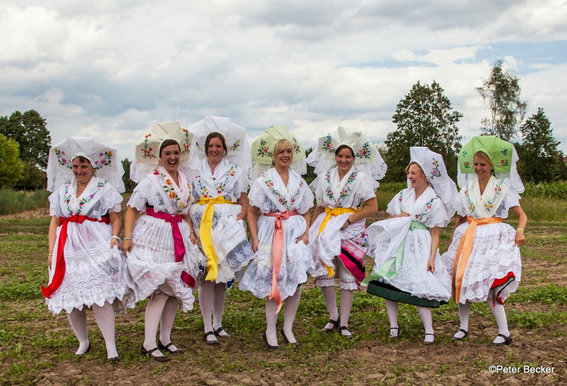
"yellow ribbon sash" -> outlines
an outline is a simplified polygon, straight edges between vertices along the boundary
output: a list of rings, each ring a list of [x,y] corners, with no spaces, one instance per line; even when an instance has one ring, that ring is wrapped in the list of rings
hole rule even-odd
[[[358,210],[351,208],[342,208],[338,207],[331,209],[329,207],[325,207],[325,217],[319,228],[318,235],[322,233],[331,217],[341,215],[347,213],[356,213]],[[333,277],[335,273],[332,267],[329,266],[322,262],[326,269],[327,269],[329,278]]]
[[[479,225],[493,224],[502,222],[502,218],[496,217],[478,218],[468,217],[467,222],[468,220],[469,225],[462,237],[454,260],[453,279],[453,294],[455,302],[458,304],[461,290],[463,275],[473,248],[476,231],[476,227]]]
[[[215,281],[218,274],[218,268],[217,259],[212,240],[211,231],[213,222],[214,208],[214,204],[234,204],[233,202],[224,198],[224,196],[214,197],[216,198],[210,197],[208,198],[202,197],[195,203],[201,205],[207,205],[202,215],[199,231],[199,236],[203,250],[207,258],[207,275],[205,280]]]

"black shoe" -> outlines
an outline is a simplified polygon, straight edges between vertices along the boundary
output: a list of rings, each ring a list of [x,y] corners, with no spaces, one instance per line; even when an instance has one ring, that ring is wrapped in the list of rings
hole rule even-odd
[[[171,341],[168,345],[163,345],[158,339],[158,343],[157,347],[161,350],[165,350],[169,353],[172,354],[176,354],[181,353],[184,351],[181,349],[177,348],[177,349],[172,351],[170,348],[173,344]]]
[[[265,342],[266,346],[268,350],[275,350],[279,349],[279,346],[277,345],[269,345],[267,337],[266,332],[263,333],[263,338]],[[285,338],[285,335],[284,336]]]
[[[114,365],[119,363],[120,362],[120,358],[118,357],[111,357],[113,358],[108,358],[107,357],[106,362]]]
[[[90,341],[89,344],[87,348],[84,353],[80,354],[75,354],[76,357],[81,357],[88,353],[90,350],[91,348]]]
[[[216,337],[224,338],[228,338],[230,335],[224,330],[222,326],[213,331]],[[226,335],[220,335],[221,332],[223,332],[223,330]]]
[[[204,334],[204,338],[207,344],[210,345],[220,345],[220,344],[217,339],[216,341],[216,336],[214,332],[215,331],[209,331]],[[215,337],[215,340],[208,340],[207,337],[211,335]]]
[[[151,354],[155,352],[155,351],[159,351],[158,347],[154,347],[153,349],[147,350],[142,345],[141,350],[141,354],[149,357],[161,363],[168,362],[170,359],[164,356],[155,356]]]
[[[290,342],[287,337],[285,333],[283,327],[281,330],[281,333],[283,337],[285,342],[291,345],[297,346],[300,344],[297,341],[293,343]]]
[[[504,345],[510,345],[512,341],[512,337],[510,336],[506,336],[503,334],[498,334],[497,337],[501,337],[505,340],[499,343],[491,343],[494,345],[499,345],[497,346]]]
[[[461,329],[458,330],[453,337],[453,338],[457,340],[461,340],[465,338],[468,334],[468,331],[461,328]],[[455,337],[456,334],[460,332],[462,332],[464,335],[461,337]]]
[[[349,329],[348,326],[340,326],[339,329],[340,334],[341,332],[341,336],[342,336],[348,339],[352,339],[352,334]],[[342,331],[346,331],[351,335],[348,335],[342,334]]]
[[[329,319],[328,323],[332,324],[332,326],[330,329],[325,327],[321,330],[329,333],[333,331],[334,329],[339,327],[339,321],[338,319],[336,320]]]

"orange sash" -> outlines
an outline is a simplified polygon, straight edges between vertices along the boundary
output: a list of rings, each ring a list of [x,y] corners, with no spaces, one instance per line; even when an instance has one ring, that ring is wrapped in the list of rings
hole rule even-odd
[[[502,222],[502,218],[496,217],[478,218],[468,217],[467,220],[469,225],[462,237],[454,260],[453,279],[453,296],[456,303],[459,303],[460,294],[463,276],[473,247],[476,233],[476,227],[479,225],[493,224]]]

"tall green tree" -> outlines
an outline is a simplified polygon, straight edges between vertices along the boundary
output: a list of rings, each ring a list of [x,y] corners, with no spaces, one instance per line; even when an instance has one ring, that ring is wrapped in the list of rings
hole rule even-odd
[[[450,100],[445,96],[443,88],[434,80],[431,85],[422,84],[418,81],[404,98],[398,104],[392,121],[398,126],[395,131],[388,133],[385,143],[387,150],[384,158],[388,160],[388,171],[386,181],[397,181],[404,180],[405,176],[404,170],[409,162],[409,147],[414,146],[426,146],[431,150],[437,152],[443,156],[449,172],[454,176],[456,172],[457,156],[461,146],[460,142],[461,138],[457,124],[463,115],[457,111],[453,111]]]
[[[489,79],[485,80],[482,86],[476,88],[483,99],[488,105],[491,114],[490,118],[484,118],[481,122],[481,129],[484,134],[495,135],[505,140],[511,140],[516,134],[516,128],[523,120],[528,104],[520,99],[520,95],[521,89],[519,83],[519,79],[508,71],[502,68],[503,62],[500,60],[493,65]]]
[[[523,178],[534,182],[551,181],[555,179],[555,171],[560,161],[562,164],[562,154],[558,148],[559,142],[554,137],[550,121],[546,116],[543,108],[539,107],[537,113],[533,114],[520,128],[522,139],[522,143],[519,147],[520,158],[519,171]]]
[[[17,142],[1,134],[0,135],[0,187],[13,186],[20,178],[25,164],[19,159],[19,146]]]
[[[36,110],[30,110],[23,113],[16,111],[9,116],[11,117],[4,116],[0,117],[0,133],[17,142],[20,148],[20,159],[33,165],[37,165],[42,169],[46,169],[51,142],[51,136],[46,126],[46,122]]]

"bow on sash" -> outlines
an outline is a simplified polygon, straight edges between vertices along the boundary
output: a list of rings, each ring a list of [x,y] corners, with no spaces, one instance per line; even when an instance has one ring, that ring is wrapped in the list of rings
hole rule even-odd
[[[276,314],[280,312],[282,306],[282,302],[277,283],[280,271],[283,247],[284,233],[283,224],[282,220],[286,220],[290,217],[298,214],[297,211],[286,211],[279,213],[264,213],[265,216],[275,217],[275,222],[272,249],[273,258],[272,281],[272,287],[268,299],[276,301],[278,306],[276,312]]]
[[[207,258],[207,275],[205,280],[215,281],[218,274],[218,269],[217,256],[213,245],[211,233],[214,213],[214,204],[234,204],[233,202],[224,198],[224,196],[220,196],[215,198],[209,197],[210,198],[201,197],[197,203],[200,205],[207,205],[202,215],[199,230],[199,237],[204,251]]]
[[[182,262],[186,251],[182,236],[179,227],[178,223],[183,220],[183,215],[173,215],[163,212],[156,212],[153,208],[147,207],[146,210],[146,214],[152,217],[156,218],[161,219],[171,224],[173,240],[174,242],[174,250],[175,262]],[[195,287],[195,279],[185,271],[182,271],[181,276],[182,281],[191,287]]]
[[[474,243],[476,228],[479,225],[493,224],[502,222],[502,219],[498,217],[474,218],[469,216],[467,220],[469,224],[460,241],[454,261],[453,278],[453,287],[454,299],[457,304],[459,303],[460,294],[464,272],[468,262]]]
[[[83,223],[86,220],[96,222],[101,222],[106,224],[110,224],[110,220],[107,216],[100,219],[74,214],[73,216],[65,218],[59,218],[61,222],[61,228],[57,248],[57,252],[55,270],[51,283],[47,287],[41,286],[41,290],[44,297],[50,298],[55,291],[59,288],[64,278],[66,269],[64,255],[64,248],[67,237],[67,230],[69,222]]]

